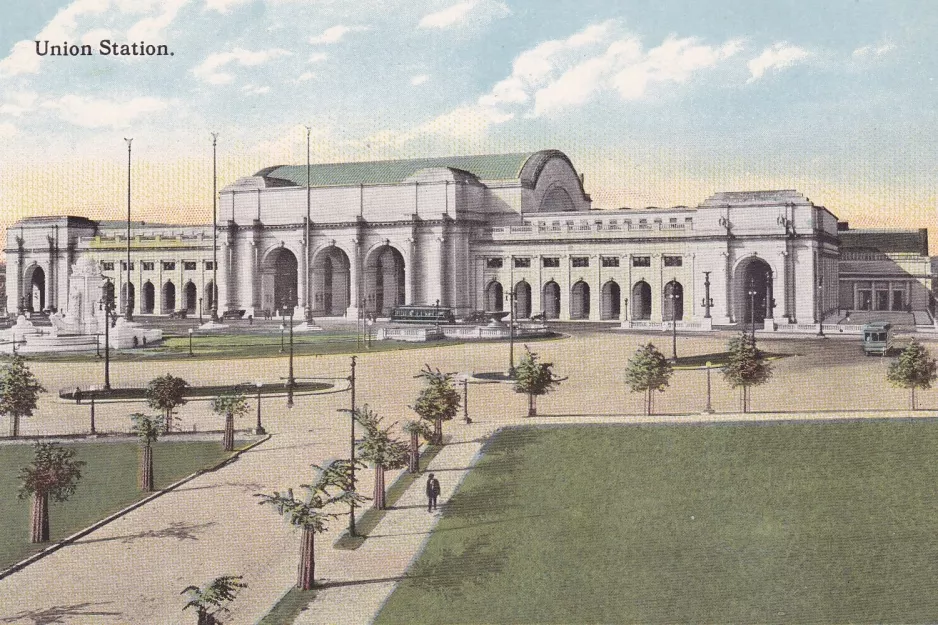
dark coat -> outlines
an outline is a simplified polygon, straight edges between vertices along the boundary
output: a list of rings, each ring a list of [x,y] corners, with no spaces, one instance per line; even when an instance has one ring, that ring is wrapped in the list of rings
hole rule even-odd
[[[426,489],[426,493],[428,497],[433,496],[438,496],[440,493],[440,483],[436,478],[432,478],[427,480]]]

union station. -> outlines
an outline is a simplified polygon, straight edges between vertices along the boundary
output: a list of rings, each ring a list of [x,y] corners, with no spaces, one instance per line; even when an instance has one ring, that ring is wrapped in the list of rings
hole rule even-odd
[[[127,221],[95,221],[80,216],[28,217],[7,230],[7,297],[9,310],[56,310],[67,306],[71,266],[90,257],[113,283],[123,311],[129,296],[135,315],[210,314],[217,293],[219,314],[233,310],[257,317],[293,308],[295,316],[333,317],[386,316],[399,304],[451,306],[459,316],[473,311],[507,311],[513,298],[517,318],[541,314],[549,319],[623,322],[636,328],[675,319],[688,328],[745,324],[809,324],[851,310],[919,312],[927,317],[933,307],[932,278],[926,230],[852,230],[829,210],[793,190],[717,193],[693,207],[594,210],[582,176],[563,152],[548,150],[533,153],[269,167],[237,181],[219,191],[217,227],[131,222],[129,283],[127,279]]]

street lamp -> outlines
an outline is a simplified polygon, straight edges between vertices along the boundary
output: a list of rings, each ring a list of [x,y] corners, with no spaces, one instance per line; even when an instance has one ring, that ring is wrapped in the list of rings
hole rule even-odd
[[[290,301],[284,301],[284,306],[289,305],[289,365],[287,383],[287,407],[292,408],[294,404],[293,399],[293,390],[295,385],[294,370],[294,345],[293,326],[294,308],[291,295]],[[281,326],[281,337],[283,337],[283,326]]]
[[[704,413],[708,414],[712,414],[714,412],[712,408],[711,399],[711,371],[712,363],[708,360],[706,364],[707,376],[707,400],[706,407]]]
[[[279,352],[282,353],[284,352],[284,333],[286,328],[284,323],[280,323],[280,335],[281,333],[280,340],[281,338],[280,344],[280,348]]]
[[[125,319],[128,321],[132,320],[133,303],[130,296],[131,282],[131,183],[131,147],[133,138],[125,138],[128,152],[127,171],[127,240],[126,252],[127,256],[126,277],[127,282]]]
[[[96,434],[95,413],[95,397],[97,386],[92,384],[89,388],[90,404],[90,434],[94,435]]]
[[[261,416],[261,391],[263,384],[260,380],[255,382],[257,390],[257,407],[256,420],[255,435],[266,435],[266,430],[262,427]]]
[[[514,377],[514,360],[513,356],[514,348],[514,324],[515,314],[516,292],[513,285],[507,294],[506,298],[509,303],[509,364],[508,373],[509,377]]]
[[[472,422],[469,416],[468,411],[468,385],[470,374],[465,372],[462,376],[463,388],[463,419],[466,424],[471,424]]]
[[[819,276],[817,288],[818,293],[817,298],[817,308],[818,312],[817,316],[818,320],[818,332],[817,336],[824,337],[823,323],[824,319],[822,299],[823,291],[823,276]]]
[[[670,285],[670,291],[667,297],[670,301],[671,318],[672,326],[672,362],[677,362],[676,341],[676,301],[678,297],[676,278],[672,278]]]
[[[755,333],[754,310],[754,305],[756,292],[754,283],[754,279],[750,279],[748,294],[750,298],[750,316],[751,330],[752,340],[755,341]]]
[[[188,356],[190,357],[194,356],[192,346],[193,334],[194,330],[193,328],[189,328],[188,330],[189,346]]]
[[[203,299],[201,296],[199,299],[199,320],[200,326],[203,322]]]
[[[704,318],[708,319],[711,318],[711,308],[713,305],[713,300],[710,296],[710,287],[711,285],[709,277],[711,272],[706,271],[704,272],[705,278],[704,285],[705,289],[705,293],[702,304],[705,309],[705,313]]]
[[[106,278],[103,297],[99,304],[104,313],[105,341],[105,346],[104,350],[105,356],[105,360],[104,381],[103,390],[111,390],[110,379],[109,335],[110,319],[114,314],[115,305],[113,291],[113,284],[110,280]]]
[[[368,330],[367,339],[367,348],[370,349],[372,341],[372,327],[375,321],[370,317],[366,320]]]

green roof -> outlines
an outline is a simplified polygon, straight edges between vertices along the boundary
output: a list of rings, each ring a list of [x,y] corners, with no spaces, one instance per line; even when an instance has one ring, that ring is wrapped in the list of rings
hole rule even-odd
[[[854,248],[875,250],[884,253],[913,253],[928,256],[928,236],[927,229],[863,229],[840,231],[838,235],[842,248]]]
[[[311,164],[310,169],[310,186],[346,186],[362,184],[395,184],[400,183],[421,169],[434,168],[451,168],[469,172],[481,180],[506,180],[519,179],[524,166],[534,153],[503,154],[412,159],[324,164]],[[255,174],[262,177],[284,180],[299,186],[307,186],[307,165],[285,165],[265,169]]]

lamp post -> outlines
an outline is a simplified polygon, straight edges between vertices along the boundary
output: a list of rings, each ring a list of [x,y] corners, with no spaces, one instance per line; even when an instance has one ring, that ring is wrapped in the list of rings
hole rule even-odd
[[[670,302],[672,333],[672,362],[677,363],[676,338],[676,300],[678,296],[676,289],[677,283],[676,278],[672,278],[670,285],[670,291],[668,295]]]
[[[131,149],[133,138],[125,138],[128,152],[127,179],[127,244],[126,248],[127,258],[126,262],[127,278],[126,277],[127,284],[126,311],[125,316],[128,322],[132,320],[132,315],[133,303],[130,296],[131,292],[131,242],[130,238],[131,234]]]
[[[349,378],[351,395],[350,424],[350,484],[353,491],[355,488],[355,447],[356,441],[355,437],[356,385],[356,356],[352,354],[351,359],[350,375]],[[354,501],[350,501],[349,536],[356,537],[355,514],[355,505]]]
[[[705,313],[704,318],[708,319],[711,318],[711,308],[713,305],[713,301],[710,295],[710,288],[711,284],[709,278],[711,271],[704,271],[705,278],[704,285],[705,289],[705,293],[702,304],[705,309]]]
[[[284,352],[284,333],[286,328],[284,323],[281,323],[280,326],[280,348],[279,352],[282,353]]]
[[[512,286],[506,297],[509,304],[509,364],[508,373],[509,377],[514,377],[514,329],[515,308],[516,294],[514,286]]]
[[[291,294],[291,299],[283,304],[285,305],[289,304],[290,313],[289,314],[289,361],[287,384],[287,407],[292,408],[294,404],[293,397],[293,392],[295,384],[294,369],[294,345],[293,326],[294,308]]]
[[[199,296],[199,320],[200,326],[203,322],[203,298]]]
[[[465,424],[470,424],[471,420],[468,413],[468,383],[470,375],[469,373],[465,373],[462,380],[463,384],[463,416]]]
[[[94,435],[96,434],[95,413],[95,396],[97,388],[94,384],[89,387],[90,405],[90,434]]]
[[[104,313],[105,344],[104,349],[104,381],[103,390],[111,390],[110,380],[109,335],[110,319],[113,315],[115,305],[113,293],[113,284],[110,279],[106,279],[103,298],[100,303],[101,308]]]
[[[818,324],[818,332],[817,336],[824,337],[823,323],[824,319],[822,299],[823,291],[823,276],[819,276],[817,288],[817,306],[818,314],[817,312]]]
[[[367,339],[367,348],[370,349],[372,341],[372,327],[374,323],[373,319],[369,317],[366,322],[368,330]]]
[[[755,341],[754,305],[756,292],[754,283],[753,279],[750,279],[748,294],[750,298],[750,312],[751,334],[753,342]]]
[[[624,308],[624,313],[625,321],[628,322],[629,320],[629,310],[628,306],[629,298],[625,296],[623,304]]]
[[[261,414],[261,391],[263,384],[261,381],[256,381],[255,384],[257,391],[257,396],[256,400],[257,404],[256,415],[256,420],[255,435],[266,435],[266,430],[262,427]]]
[[[218,262],[217,255],[217,146],[217,142],[218,132],[212,132],[213,162],[213,253],[212,276],[211,311],[211,319],[214,323],[218,321],[218,316],[217,312],[218,308],[217,301],[218,297],[217,276],[217,266]]]
[[[189,327],[188,332],[188,345],[189,349],[188,354],[189,357],[193,357],[193,352],[192,345],[194,329]]]
[[[711,399],[711,373],[712,363],[708,360],[706,364],[707,378],[707,400],[706,407],[703,412],[707,414],[711,414],[714,412],[712,408]]]

